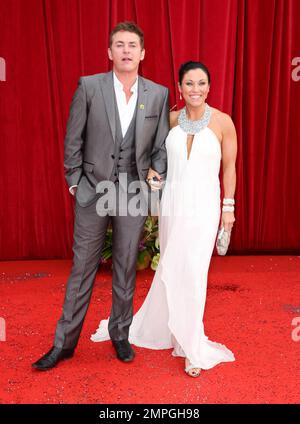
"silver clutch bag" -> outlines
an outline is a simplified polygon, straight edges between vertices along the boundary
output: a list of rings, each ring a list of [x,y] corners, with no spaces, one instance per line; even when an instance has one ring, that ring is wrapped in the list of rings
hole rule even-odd
[[[231,233],[231,231],[226,231],[223,226],[222,228],[219,229],[217,237],[216,246],[217,251],[219,255],[226,255],[230,241]]]

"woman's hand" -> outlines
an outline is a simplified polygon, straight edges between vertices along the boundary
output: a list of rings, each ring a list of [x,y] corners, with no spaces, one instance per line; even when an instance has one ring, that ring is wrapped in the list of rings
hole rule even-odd
[[[146,180],[148,183],[152,191],[156,191],[161,189],[161,185],[160,182],[162,182],[162,177],[156,171],[151,168],[149,168],[148,174]],[[157,180],[155,181],[153,181],[153,179],[155,176]]]
[[[233,226],[235,221],[234,212],[222,212],[222,214],[221,223],[225,230],[225,231],[229,231],[231,230]]]
[[[149,179],[153,179],[155,176],[159,181],[161,180],[161,176],[156,171],[151,168],[149,168],[148,174],[146,180],[148,181]]]

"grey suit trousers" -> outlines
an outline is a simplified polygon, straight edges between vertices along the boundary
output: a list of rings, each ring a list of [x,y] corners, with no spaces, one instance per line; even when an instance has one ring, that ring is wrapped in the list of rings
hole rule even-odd
[[[92,204],[86,207],[81,207],[77,201],[75,207],[74,241],[73,248],[73,264],[70,276],[68,280],[62,315],[58,322],[55,335],[54,345],[59,348],[70,349],[76,348],[90,300],[108,225],[111,219],[113,231],[113,249],[112,306],[108,328],[111,340],[121,340],[128,339],[129,328],[133,317],[133,298],[136,276],[136,263],[141,233],[146,219],[144,215],[132,216],[99,216],[96,211],[97,196]]]

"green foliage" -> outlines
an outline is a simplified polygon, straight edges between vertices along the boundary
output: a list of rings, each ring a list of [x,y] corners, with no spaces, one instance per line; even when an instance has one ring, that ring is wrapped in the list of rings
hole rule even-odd
[[[104,245],[101,256],[102,261],[106,262],[107,261],[112,257],[112,229],[110,226],[107,230]]]
[[[158,263],[160,254],[159,253],[159,247],[158,224],[158,218],[154,217],[148,216],[145,223],[139,247],[137,262],[137,270],[145,269],[151,266],[151,269],[156,270]],[[107,231],[104,245],[101,256],[103,262],[107,262],[112,256],[112,229],[110,226]]]

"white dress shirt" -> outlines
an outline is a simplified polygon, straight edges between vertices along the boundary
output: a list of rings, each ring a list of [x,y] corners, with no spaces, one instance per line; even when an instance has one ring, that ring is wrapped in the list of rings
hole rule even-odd
[[[116,97],[120,120],[122,132],[123,137],[124,137],[128,129],[134,114],[135,109],[137,101],[138,93],[138,77],[130,90],[132,94],[127,104],[126,95],[123,89],[124,87],[115,74],[113,72],[113,76],[114,88]]]
[[[115,93],[116,97],[120,120],[122,133],[123,137],[124,137],[128,129],[134,114],[138,96],[138,77],[131,88],[132,94],[127,104],[126,94],[123,89],[123,85],[118,79],[114,72],[113,74],[113,81]],[[73,189],[78,185],[74,185],[69,188],[70,193],[73,195],[75,194]]]

